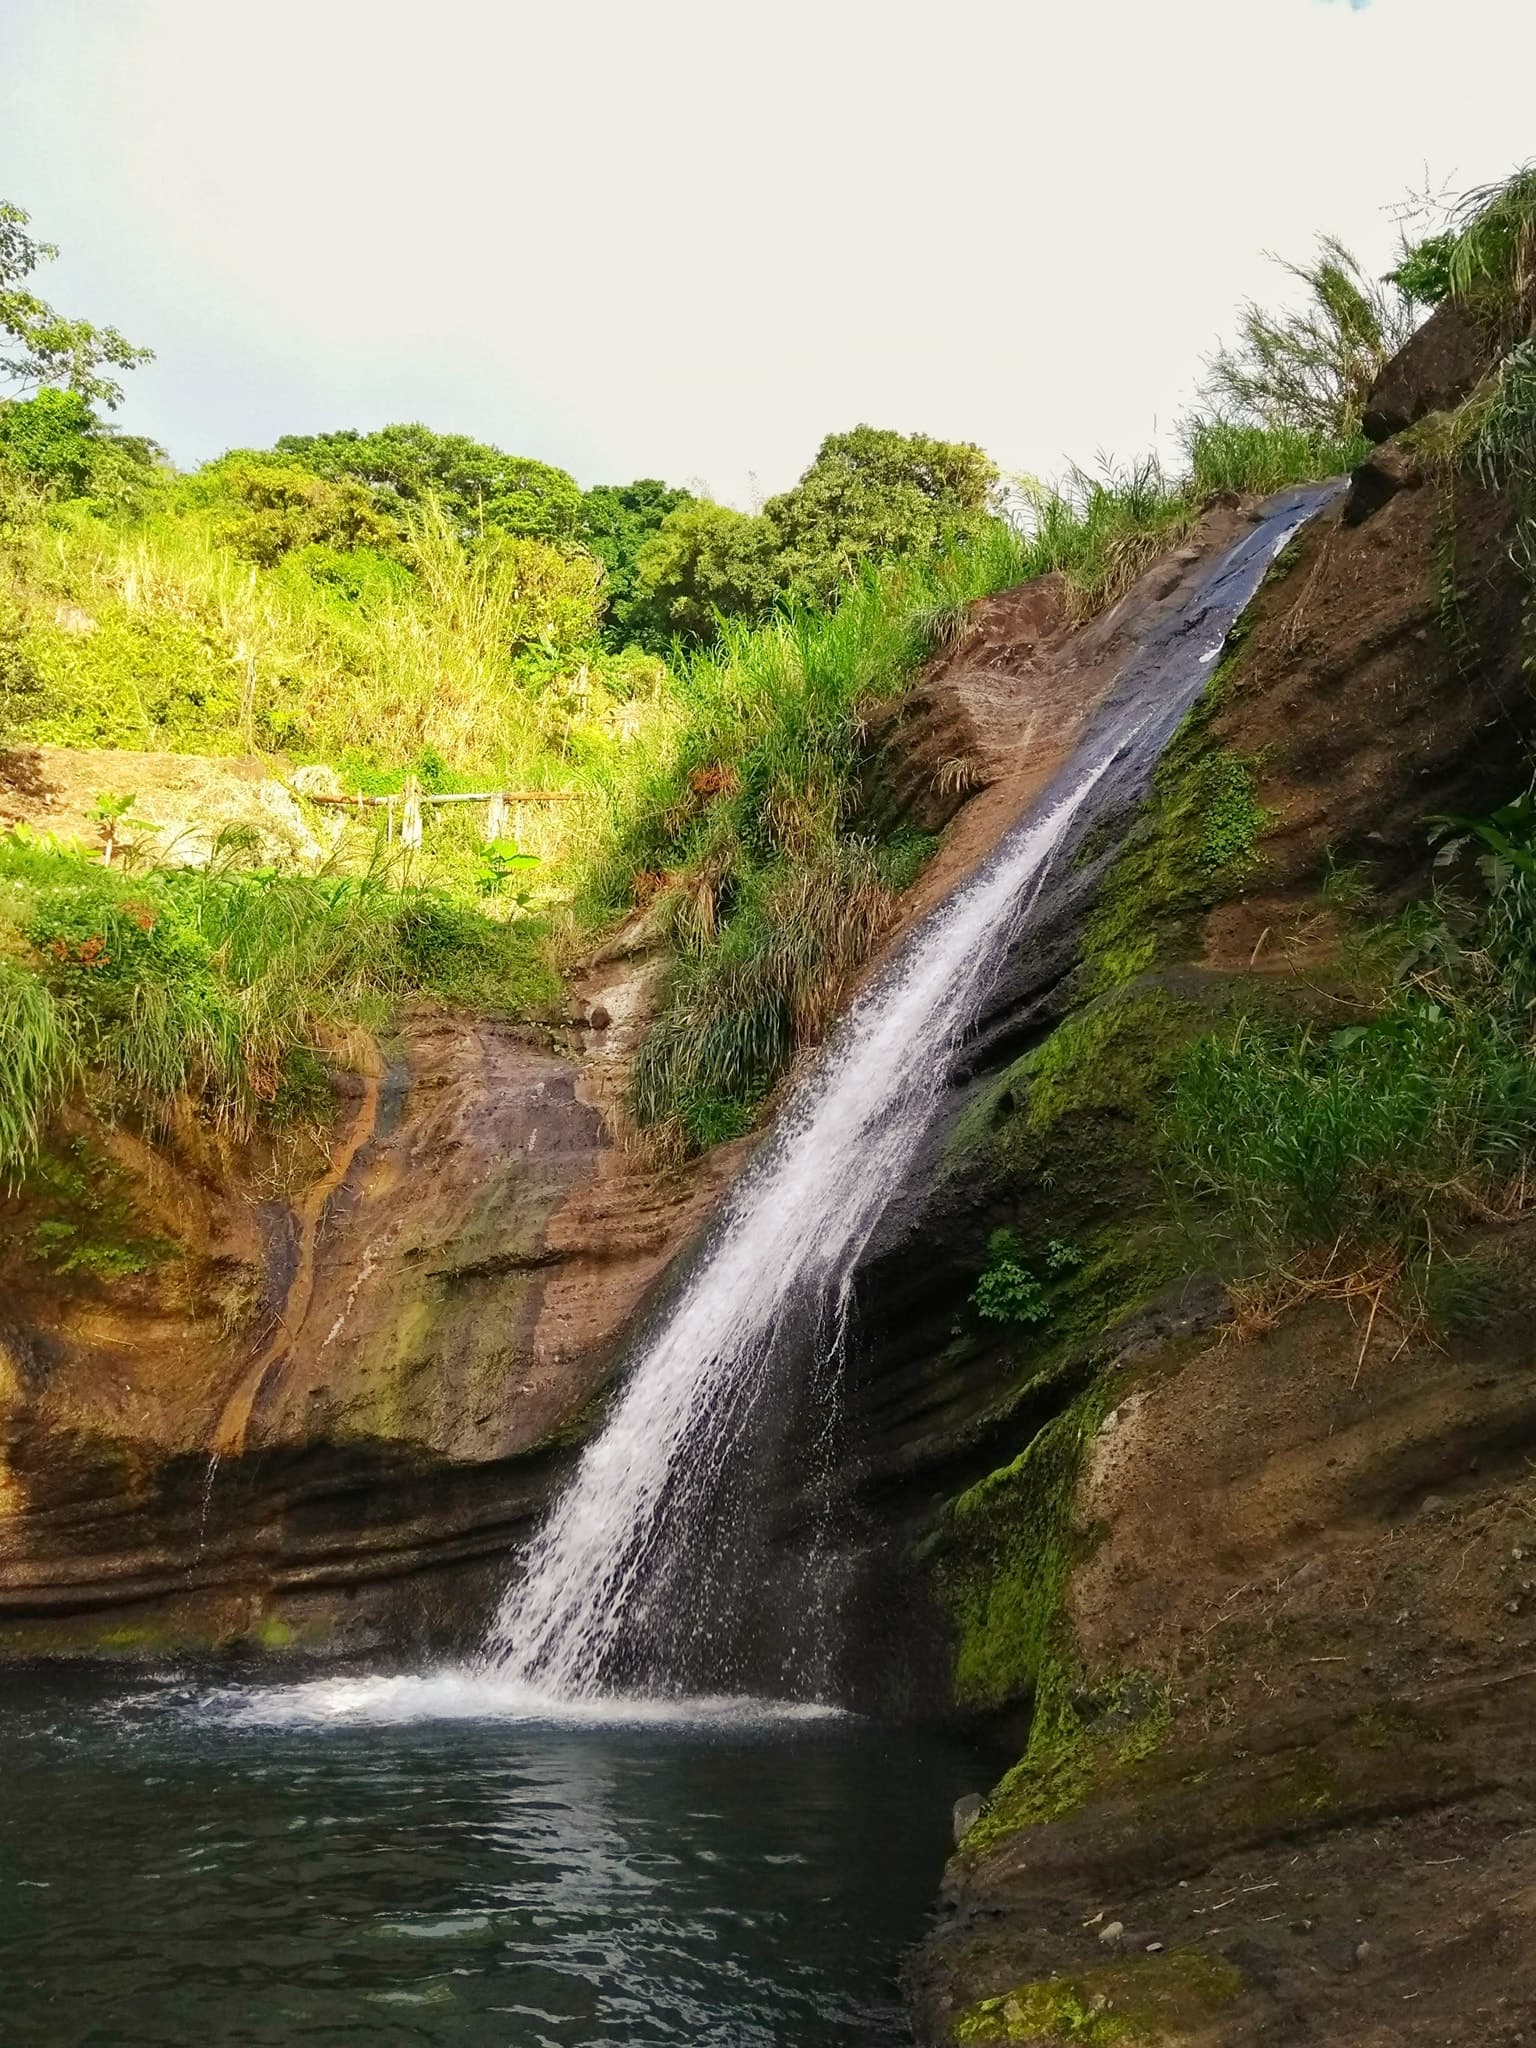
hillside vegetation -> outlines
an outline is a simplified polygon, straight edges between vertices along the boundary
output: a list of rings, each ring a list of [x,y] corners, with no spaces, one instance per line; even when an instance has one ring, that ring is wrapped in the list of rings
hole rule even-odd
[[[818,1035],[930,849],[916,833],[872,830],[857,810],[863,706],[901,688],[983,595],[1055,570],[1084,618],[1111,601],[1221,493],[1265,492],[1356,460],[1359,397],[1412,318],[1410,289],[1366,280],[1334,244],[1303,271],[1307,309],[1273,319],[1249,307],[1238,343],[1213,364],[1214,409],[1189,423],[1176,473],[1155,462],[1005,487],[979,448],[862,426],[828,438],[799,482],[750,516],[649,479],[585,490],[557,467],[419,425],[281,438],[270,450],[238,450],[185,475],[109,421],[139,351],[114,331],[64,319],[32,294],[29,275],[52,254],[14,206],[0,210],[0,308],[16,395],[0,404],[0,741],[20,760],[29,744],[267,757],[278,776],[319,765],[341,792],[561,791],[578,801],[524,808],[513,838],[486,845],[473,815],[437,813],[418,852],[352,827],[320,872],[277,872],[228,836],[210,874],[186,875],[104,800],[99,844],[75,847],[0,839],[0,987],[15,1028],[0,1040],[0,1172],[22,1172],[58,1108],[83,1092],[99,1114],[153,1117],[186,1097],[236,1122],[269,1113],[295,1060],[348,1057],[349,1029],[380,1028],[394,1001],[413,990],[527,1015],[554,1000],[558,964],[593,931],[648,906],[676,962],[635,1080],[635,1119],[685,1150],[744,1130],[799,1048]]]

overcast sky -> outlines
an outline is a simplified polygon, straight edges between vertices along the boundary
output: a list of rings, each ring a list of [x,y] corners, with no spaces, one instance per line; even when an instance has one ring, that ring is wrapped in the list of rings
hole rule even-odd
[[[1522,0],[924,0],[222,0],[0,0],[0,186],[65,253],[37,282],[63,310],[113,322],[158,352],[119,417],[162,441],[180,465],[282,433],[418,418],[566,466],[585,484],[655,474],[744,504],[793,480],[825,433],[863,421],[981,442],[1004,468],[1048,475],[1101,449],[1130,455],[1168,429],[1241,298],[1285,289],[1263,252],[1306,254],[1316,229],[1338,232],[1379,269],[1395,244],[1388,207],[1411,187],[1478,184],[1536,154],[1536,3]]]

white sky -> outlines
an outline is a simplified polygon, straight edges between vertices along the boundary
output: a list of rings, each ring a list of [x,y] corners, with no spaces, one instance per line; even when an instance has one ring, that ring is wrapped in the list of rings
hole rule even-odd
[[[0,0],[0,187],[65,254],[37,283],[65,311],[115,323],[159,357],[133,380],[122,423],[161,439],[179,463],[293,432],[418,418],[566,466],[585,484],[656,474],[744,504],[793,480],[824,434],[862,421],[978,441],[1006,468],[1047,474],[1101,449],[1132,455],[1169,427],[1238,300],[1284,289],[1263,253],[1304,254],[1324,227],[1384,268],[1396,234],[1385,208],[1412,187],[1483,183],[1536,153],[1536,0],[1059,0],[208,0]]]

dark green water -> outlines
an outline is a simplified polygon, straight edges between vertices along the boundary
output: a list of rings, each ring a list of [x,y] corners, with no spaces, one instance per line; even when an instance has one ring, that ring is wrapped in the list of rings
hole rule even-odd
[[[515,1718],[469,1676],[221,1692],[186,1683],[73,1674],[0,1683],[0,2041],[8,2048],[226,2048],[226,2044],[456,2044],[456,2048],[643,2048],[644,2043],[693,2048],[869,2048],[906,2039],[895,1998],[895,1971],[930,1910],[947,1847],[951,1801],[987,1774],[964,1748],[846,1718],[761,1719],[726,1705],[681,1718],[572,1722]]]

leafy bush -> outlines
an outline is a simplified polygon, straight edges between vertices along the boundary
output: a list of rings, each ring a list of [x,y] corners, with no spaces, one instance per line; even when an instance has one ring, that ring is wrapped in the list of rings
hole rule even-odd
[[[1016,1232],[1000,1228],[988,1237],[986,1265],[971,1295],[971,1303],[984,1320],[1032,1326],[1049,1320],[1053,1309],[1044,1283],[1025,1265]],[[1062,1240],[1051,1240],[1045,1248],[1044,1263],[1047,1273],[1056,1277],[1073,1271],[1084,1265],[1084,1254],[1076,1247]]]

